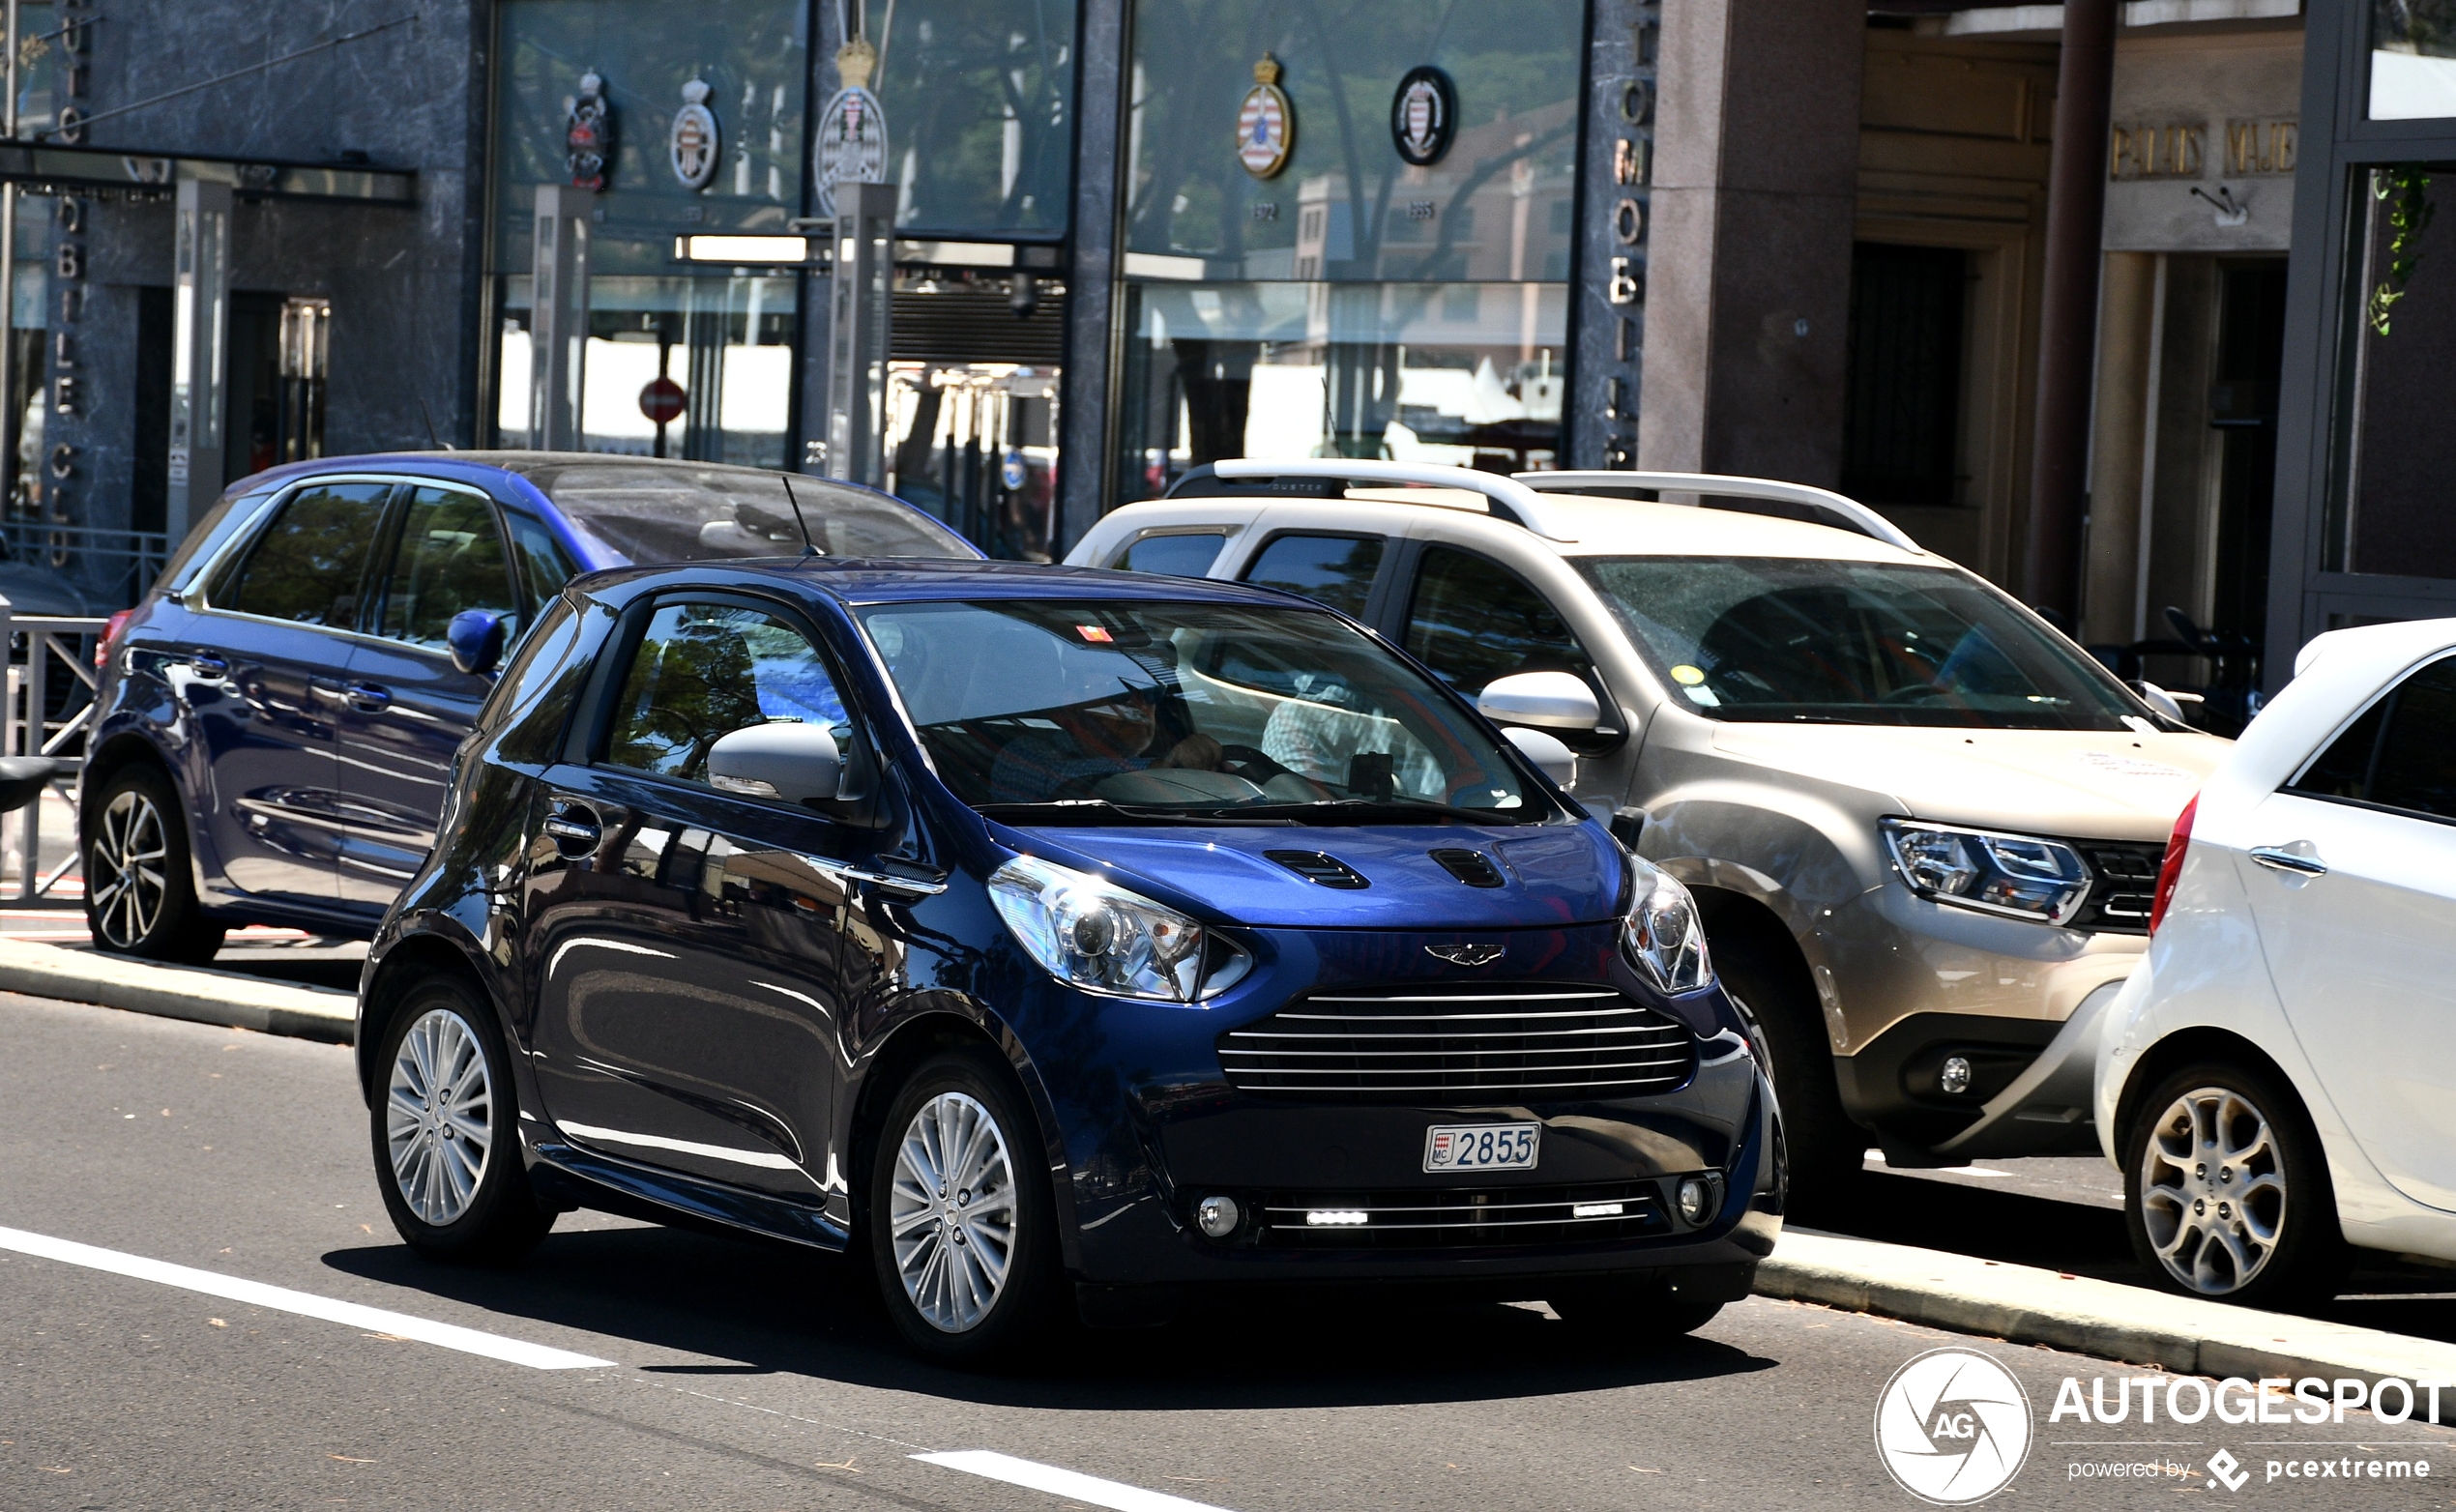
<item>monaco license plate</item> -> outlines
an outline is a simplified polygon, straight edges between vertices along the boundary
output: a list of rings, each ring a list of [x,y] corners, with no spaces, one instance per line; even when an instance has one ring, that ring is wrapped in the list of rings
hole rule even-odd
[[[1423,1167],[1427,1173],[1477,1170],[1532,1169],[1536,1165],[1541,1125],[1536,1122],[1461,1126],[1436,1126],[1427,1130]]]

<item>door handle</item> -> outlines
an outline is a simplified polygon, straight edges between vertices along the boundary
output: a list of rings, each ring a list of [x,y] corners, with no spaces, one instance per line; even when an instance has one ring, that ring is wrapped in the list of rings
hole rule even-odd
[[[2329,867],[2316,856],[2298,854],[2279,847],[2255,847],[2248,851],[2249,858],[2255,862],[2270,869],[2305,877],[2325,876]]]
[[[349,684],[345,690],[345,696],[353,708],[365,712],[374,713],[384,712],[392,703],[392,695],[388,688],[378,684],[360,683]]]
[[[542,825],[543,832],[555,841],[558,852],[567,858],[577,859],[593,855],[603,837],[601,828],[594,813],[581,805],[566,803],[546,818]]]
[[[197,678],[217,681],[225,677],[229,670],[229,662],[223,657],[208,652],[198,652],[190,657],[190,669]]]

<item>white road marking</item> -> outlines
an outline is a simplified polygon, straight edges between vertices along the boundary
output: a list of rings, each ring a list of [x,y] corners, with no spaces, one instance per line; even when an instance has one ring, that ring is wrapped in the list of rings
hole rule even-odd
[[[1208,1504],[985,1450],[967,1450],[912,1455],[913,1459],[1032,1489],[1115,1512],[1223,1512]]]
[[[541,1369],[610,1368],[615,1362],[459,1326],[0,1226],[0,1248],[263,1307]]]

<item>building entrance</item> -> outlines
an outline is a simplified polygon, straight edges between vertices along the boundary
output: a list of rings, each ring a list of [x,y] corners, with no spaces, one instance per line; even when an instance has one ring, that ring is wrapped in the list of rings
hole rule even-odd
[[[1028,275],[966,279],[923,271],[899,274],[894,298],[886,434],[890,491],[943,520],[994,558],[1050,562],[1060,554],[1056,472],[1065,289]]]

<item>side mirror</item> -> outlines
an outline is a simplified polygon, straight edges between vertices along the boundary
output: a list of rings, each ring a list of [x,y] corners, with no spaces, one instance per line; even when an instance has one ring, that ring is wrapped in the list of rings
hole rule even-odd
[[[739,728],[717,739],[708,749],[707,764],[710,783],[722,792],[802,805],[833,800],[842,796],[846,766],[834,737],[826,727],[797,722],[772,722]]]
[[[508,626],[505,618],[490,611],[472,609],[457,613],[448,625],[446,639],[452,661],[456,669],[467,675],[482,675],[492,672],[500,662],[505,647]]]
[[[1542,731],[1521,727],[1509,727],[1503,730],[1505,738],[1558,786],[1565,791],[1573,788],[1577,773],[1577,756],[1557,738]]]
[[[1524,673],[1501,678],[1486,685],[1477,701],[1479,712],[1496,723],[1592,735],[1604,721],[1593,689],[1583,680],[1569,673],[1556,672]]]

